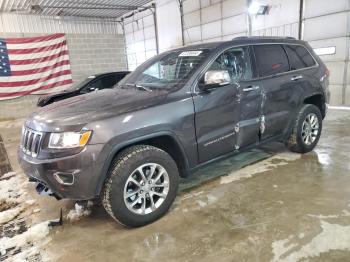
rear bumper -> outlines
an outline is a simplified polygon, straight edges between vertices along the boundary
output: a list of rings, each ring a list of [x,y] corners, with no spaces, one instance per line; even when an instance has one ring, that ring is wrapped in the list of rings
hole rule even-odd
[[[41,183],[51,190],[54,196],[58,198],[67,198],[77,200],[85,200],[92,199],[97,197],[97,187],[101,172],[101,165],[98,160],[98,157],[103,147],[102,143],[95,145],[89,145],[78,154],[66,157],[60,158],[40,160],[27,155],[19,149],[18,152],[18,161],[25,174],[30,178],[30,181]]]

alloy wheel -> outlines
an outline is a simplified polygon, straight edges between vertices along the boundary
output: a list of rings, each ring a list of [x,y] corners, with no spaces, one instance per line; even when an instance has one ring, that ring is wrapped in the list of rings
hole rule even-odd
[[[124,201],[127,207],[131,212],[142,215],[150,214],[160,207],[166,198],[169,191],[169,176],[165,168],[158,164],[154,163],[147,163],[140,166],[133,171],[128,178],[125,185],[124,190]]]
[[[307,115],[302,125],[302,137],[303,141],[306,145],[310,145],[316,140],[319,130],[319,122],[316,114],[312,113],[311,113]]]

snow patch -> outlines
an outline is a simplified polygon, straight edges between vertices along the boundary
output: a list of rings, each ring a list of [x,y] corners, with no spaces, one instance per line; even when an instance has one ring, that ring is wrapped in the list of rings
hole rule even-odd
[[[185,200],[191,198],[196,197],[202,194],[203,192],[204,191],[200,191],[198,192],[188,193],[183,196],[182,199],[183,200]]]
[[[69,211],[69,212],[67,215],[67,219],[72,222],[79,221],[82,217],[89,216],[91,213],[91,208],[93,204],[91,201],[88,201],[87,205],[86,206],[82,205],[79,205],[79,203],[75,203],[75,208]]]
[[[229,183],[245,178],[249,178],[256,174],[268,171],[279,166],[287,165],[289,161],[294,161],[300,158],[301,156],[302,155],[290,152],[283,152],[262,161],[258,163],[247,166],[240,169],[231,173],[226,176],[221,177],[221,179],[220,183],[223,184]]]
[[[196,201],[201,209],[202,208],[203,208],[216,202],[218,199],[217,197],[211,194],[210,194],[206,195],[206,197],[207,199],[203,201],[204,200],[198,200]]]
[[[210,194],[208,195],[207,196],[208,204],[212,204],[216,202],[218,199],[216,196]]]
[[[5,179],[10,177],[16,175],[16,172],[10,171],[12,172],[9,172],[7,173],[0,177],[3,179]]]
[[[0,212],[0,224],[2,224],[6,223],[10,221],[16,217],[23,211],[23,207],[19,206],[17,207]]]
[[[19,230],[19,223],[23,223],[26,231],[18,231],[17,235],[7,235],[5,229],[3,237],[0,240],[0,250],[1,258],[9,259],[11,261],[26,261],[41,255],[41,247],[50,239],[46,237],[49,233],[48,221],[30,226],[26,223],[30,220],[28,213],[25,218],[21,216],[27,209],[31,209],[36,202],[35,200],[30,199],[28,200],[26,189],[28,183],[26,177],[22,174],[17,174],[14,172],[10,172],[1,177],[0,184],[0,201],[3,211],[0,212],[0,224],[5,225],[12,222],[14,226],[13,231]]]
[[[28,205],[32,205],[37,202],[36,201],[36,200],[27,200],[25,203]]]
[[[33,213],[37,213],[41,211],[41,209],[39,208],[37,208],[33,210]]]
[[[197,200],[198,205],[202,208],[203,208],[207,206],[207,203],[201,200]]]
[[[25,194],[24,189],[26,185],[23,178],[19,175],[14,172],[9,172],[11,173],[6,173],[3,177],[9,178],[0,181],[0,203],[2,203],[9,206],[9,209],[3,210],[5,211],[0,212],[0,224],[6,223],[16,217],[25,209],[25,205],[22,205],[24,198]],[[27,205],[32,205],[36,202],[33,200],[29,200],[24,203]]]
[[[24,200],[25,192],[24,190],[27,184],[27,182],[23,180],[25,179],[19,175],[14,175],[8,176],[9,172],[2,177],[10,177],[9,179],[3,180],[0,181],[0,201],[11,202],[23,202]]]
[[[22,233],[11,238],[5,237],[1,239],[0,244],[0,251],[1,255],[5,255],[8,249],[13,248],[22,248],[28,246],[29,244],[38,244],[38,242],[42,241],[42,239],[46,237],[49,233],[48,221],[47,221],[35,225],[31,227],[25,232]],[[28,249],[35,248],[35,245],[32,245],[34,246]]]

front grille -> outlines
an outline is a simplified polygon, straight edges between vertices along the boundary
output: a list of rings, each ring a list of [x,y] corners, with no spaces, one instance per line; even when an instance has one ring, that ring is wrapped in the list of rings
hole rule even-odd
[[[30,155],[35,158],[38,154],[40,150],[43,134],[40,132],[32,130],[28,128],[25,128],[23,132],[23,134],[21,146],[22,150],[25,154]]]

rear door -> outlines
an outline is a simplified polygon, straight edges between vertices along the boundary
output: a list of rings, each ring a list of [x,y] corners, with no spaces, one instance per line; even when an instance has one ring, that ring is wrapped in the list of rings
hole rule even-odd
[[[260,139],[263,140],[283,134],[286,130],[289,124],[290,114],[294,111],[297,104],[295,93],[296,82],[301,78],[298,78],[293,80],[289,73],[290,68],[288,58],[286,52],[281,44],[263,44],[259,45],[255,45],[254,50],[257,69],[259,73],[259,85],[261,90],[262,98],[261,124],[260,131]]]
[[[290,80],[294,85],[293,94],[295,97],[295,99],[299,99],[300,103],[305,98],[306,94],[310,95],[317,91],[317,89],[320,83],[320,76],[318,72],[318,64],[308,50],[304,46],[300,45],[284,45],[284,49],[285,49],[289,59],[290,68],[290,72],[288,74]]]

